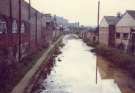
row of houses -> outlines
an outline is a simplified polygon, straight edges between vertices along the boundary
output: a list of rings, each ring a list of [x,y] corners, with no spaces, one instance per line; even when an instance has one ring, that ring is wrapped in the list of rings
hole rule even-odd
[[[41,49],[44,47],[48,46],[52,42],[55,37],[58,37],[59,33],[56,29],[57,28],[55,17],[50,14],[45,14],[40,12],[31,6],[29,3],[25,2],[25,0],[21,0],[21,4],[20,6],[19,4],[19,0],[0,0],[0,64],[6,61],[6,63],[18,62],[19,58],[19,52],[21,55],[20,59],[22,59],[27,56],[31,54],[36,53]],[[21,23],[19,20],[19,12],[21,12]],[[21,10],[19,7],[21,6]],[[19,31],[20,28],[20,33]]]
[[[119,14],[116,16],[104,16],[101,21],[100,23],[99,30],[99,43],[105,45],[109,47],[114,47],[122,50],[128,53],[133,53],[134,55],[135,51],[135,11],[133,10],[127,10],[123,15]]]
[[[96,28],[89,27],[81,26],[79,28],[79,37],[83,38],[84,40],[89,41],[92,43],[98,43],[98,33]]]

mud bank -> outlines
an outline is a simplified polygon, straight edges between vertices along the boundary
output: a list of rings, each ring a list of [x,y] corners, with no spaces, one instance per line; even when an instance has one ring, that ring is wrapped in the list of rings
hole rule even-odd
[[[44,79],[47,78],[47,77],[50,73],[52,68],[55,64],[55,59],[57,56],[57,55],[61,54],[60,48],[64,46],[64,44],[62,42],[62,40],[59,42],[58,43],[48,55],[49,56],[45,59],[45,63],[44,61],[43,63],[39,69],[33,77],[30,83],[27,88],[26,88],[24,93],[39,93],[41,88],[41,90],[45,88],[39,84],[41,84],[41,81],[42,83]]]
[[[111,79],[113,78],[118,85],[120,89],[122,92],[123,93],[135,93],[135,89],[134,85],[135,79],[134,79],[130,76],[128,71],[124,70],[120,69],[122,68],[117,68],[115,65],[104,58],[100,56],[97,56],[97,61],[100,74],[101,72],[101,77],[104,79]]]

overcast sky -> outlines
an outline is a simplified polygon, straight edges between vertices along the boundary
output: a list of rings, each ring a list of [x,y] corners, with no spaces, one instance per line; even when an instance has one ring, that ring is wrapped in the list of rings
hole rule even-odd
[[[97,17],[97,1],[99,0],[31,0],[32,6],[33,6],[37,9],[42,12],[47,13],[55,14],[59,16],[62,16],[70,20],[71,21],[78,21],[83,25],[89,25],[93,26],[96,25]],[[122,13],[127,10],[135,10],[135,0],[101,0],[101,18],[105,15],[116,15],[118,11],[119,12],[123,12]],[[27,1],[29,0],[25,0]]]

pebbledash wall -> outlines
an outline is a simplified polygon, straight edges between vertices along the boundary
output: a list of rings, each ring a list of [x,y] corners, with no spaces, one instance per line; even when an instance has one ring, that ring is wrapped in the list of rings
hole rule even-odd
[[[19,0],[0,0],[0,60],[1,62],[5,62],[5,61],[9,63],[16,62],[18,62],[18,58],[19,48],[18,50],[19,44],[19,37],[18,30],[19,22],[18,24],[19,12]],[[33,8],[27,3],[23,0],[22,0],[21,11],[22,18],[21,27],[21,58],[23,58],[30,54],[34,52],[34,53],[38,51],[43,46],[43,42],[44,44],[46,39],[47,40],[45,36],[46,36],[47,32],[46,22],[45,19],[43,19],[44,14],[40,13],[40,12]],[[49,34],[47,36],[50,35],[51,38],[51,34]],[[51,33],[50,31],[49,33]]]

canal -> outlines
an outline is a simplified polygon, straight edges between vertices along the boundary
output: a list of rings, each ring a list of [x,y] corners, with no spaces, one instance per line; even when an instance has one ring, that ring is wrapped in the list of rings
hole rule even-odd
[[[68,35],[64,37],[63,42],[65,45],[64,47],[59,50],[62,52],[62,53],[57,56],[54,63],[51,67],[51,68],[48,74],[39,85],[43,87],[39,89],[36,89],[35,93],[121,93],[117,83],[115,83],[113,79],[101,79],[100,73],[98,71],[98,84],[96,84],[96,66],[97,58],[96,54],[90,51],[90,50],[94,49],[92,47],[88,47],[81,39],[77,39],[76,36],[70,35]]]

